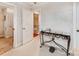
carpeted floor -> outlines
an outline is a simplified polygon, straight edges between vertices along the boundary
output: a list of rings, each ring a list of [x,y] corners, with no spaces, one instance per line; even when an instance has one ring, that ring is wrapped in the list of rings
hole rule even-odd
[[[57,45],[52,42],[49,43],[46,43],[45,46],[44,45],[41,49],[40,47],[40,56],[66,56],[66,54],[62,49],[57,46],[55,46]],[[67,46],[67,40],[64,40],[60,38],[58,39],[59,38],[55,38],[56,43],[57,42],[66,48]],[[54,49],[56,49],[54,53],[49,52],[49,47],[47,46],[52,46],[56,48]],[[46,36],[44,37],[44,41],[50,41],[48,40],[52,39]],[[71,55],[72,56],[73,56],[72,52]],[[70,47],[70,49],[71,49],[71,48]]]

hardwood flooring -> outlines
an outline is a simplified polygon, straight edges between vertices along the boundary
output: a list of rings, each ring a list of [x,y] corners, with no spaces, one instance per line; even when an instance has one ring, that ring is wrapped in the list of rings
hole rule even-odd
[[[6,52],[12,48],[13,46],[13,38],[12,37],[10,38],[0,38],[0,54],[2,54]]]

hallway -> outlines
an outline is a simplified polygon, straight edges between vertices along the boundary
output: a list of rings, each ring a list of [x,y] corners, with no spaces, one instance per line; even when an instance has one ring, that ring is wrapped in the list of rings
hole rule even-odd
[[[16,48],[14,48],[1,55],[2,56],[38,56],[39,55],[40,47],[39,48],[40,43],[39,36],[36,37],[32,39],[34,40],[32,40],[28,42],[27,43],[27,44],[22,45],[24,46],[20,46]]]
[[[76,31],[73,30],[73,26],[75,30],[77,30],[77,32],[79,32],[78,28],[79,29],[79,23],[75,23],[78,22],[78,20],[75,20],[77,18],[79,19],[79,18],[77,17],[79,14],[77,16],[75,12],[78,12],[79,13],[79,11],[78,11],[79,10],[79,5],[78,6],[76,6],[77,3],[75,4],[70,2],[67,3],[63,2],[63,3],[61,2],[61,3],[56,2],[56,3],[52,2],[52,3],[47,2],[46,3],[44,2],[44,3],[41,3],[41,2],[40,3],[34,3],[34,2],[32,2],[30,3],[30,2],[28,3],[21,2],[21,3],[9,3],[9,5],[8,4],[5,4],[5,5],[7,5],[8,7],[10,7],[8,8],[6,7],[7,8],[6,11],[7,13],[6,12],[4,17],[4,21],[5,21],[4,23],[5,26],[4,26],[5,27],[4,30],[6,33],[5,33],[6,36],[5,36],[6,38],[12,36],[14,37],[12,41],[12,38],[4,39],[4,38],[2,38],[0,39],[1,41],[0,41],[1,42],[0,45],[2,45],[2,46],[0,46],[1,49],[0,50],[1,53],[0,54],[4,53],[3,55],[8,55],[11,56],[12,55],[13,56],[14,55],[14,56],[17,56],[17,55],[20,56],[21,55],[21,56],[28,56],[29,55],[29,56],[32,56],[33,55],[43,56],[43,55],[46,56],[47,55],[47,56],[57,56],[57,55],[60,56],[61,55],[61,56],[65,56],[65,53],[63,53],[63,51],[62,51],[56,47],[56,50],[55,53],[52,54],[49,52],[49,48],[47,47],[40,48],[40,43],[39,43],[40,41],[38,39],[40,39],[41,37],[40,38],[36,38],[36,36],[39,36],[41,34],[41,31],[46,31],[46,33],[49,33],[49,34],[45,34],[47,35],[46,37],[44,36],[44,39],[45,41],[49,41],[51,39],[51,37],[54,37],[56,39],[57,42],[58,43],[65,47],[65,52],[67,52],[67,55],[68,55],[68,52],[69,52],[75,55],[74,53],[75,52],[74,49],[76,49],[77,47],[79,47],[79,42],[77,40],[79,39],[79,33],[77,33],[77,35],[75,37]],[[56,45],[53,45],[52,43],[51,44],[49,43],[50,46],[56,46]],[[11,49],[10,51],[7,51],[8,50]],[[3,52],[7,51],[6,53]],[[1,34],[2,34],[2,31],[1,31]],[[64,39],[67,39],[67,40],[64,40]],[[8,20],[6,21],[6,19]],[[52,35],[51,33],[53,33]],[[49,35],[50,33],[51,35]],[[74,44],[75,42],[76,44]],[[66,7],[64,8],[64,7]],[[76,7],[78,7],[76,8]],[[11,8],[9,9],[9,8]],[[76,10],[76,9],[78,9]],[[7,16],[6,15],[7,14]],[[36,15],[38,15],[36,16]],[[37,19],[35,20],[35,19]],[[74,22],[74,21],[76,21]],[[74,24],[76,24],[74,25]],[[76,26],[76,25],[78,25]],[[76,27],[78,27],[76,28]],[[13,34],[11,35],[11,34]],[[33,40],[33,39],[35,39]],[[77,39],[75,40],[75,39]],[[4,4],[3,4],[4,5]],[[13,6],[13,7],[12,7]],[[35,16],[34,15],[35,15]],[[6,16],[6,17],[5,16]],[[2,29],[1,29],[2,30]],[[6,31],[5,31],[6,30]],[[13,32],[12,31],[13,31]],[[12,33],[11,32],[12,32]],[[43,37],[43,36],[42,36]],[[48,37],[47,36],[48,36]],[[50,38],[50,39],[49,38]],[[77,41],[77,42],[76,41]],[[52,44],[52,45],[51,45]],[[13,48],[12,47],[13,47]],[[12,48],[12,49],[11,48]],[[62,53],[61,53],[62,52]]]

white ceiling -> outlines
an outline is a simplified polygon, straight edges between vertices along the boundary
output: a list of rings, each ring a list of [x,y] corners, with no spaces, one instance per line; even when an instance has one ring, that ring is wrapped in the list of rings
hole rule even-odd
[[[10,2],[8,3],[7,1],[6,5],[7,4],[11,3],[9,4],[13,5],[11,4],[18,5],[26,7],[41,7],[54,6],[55,7],[56,6],[60,6],[69,4],[71,3],[61,2],[36,2],[36,4],[33,3],[35,2]],[[1,3],[0,2],[0,4],[1,4]]]
[[[13,4],[18,5],[25,6],[23,7],[35,8],[40,8],[44,7],[42,8],[47,7],[51,7],[49,6],[55,7],[59,7],[64,5],[68,5],[72,3],[68,2],[70,3],[62,2],[36,2],[36,4],[33,3],[35,2],[13,2]]]
[[[9,3],[12,5],[12,4],[17,5],[24,7],[28,7],[27,8],[38,10],[43,9],[45,10],[46,7],[46,9],[49,8],[47,9],[52,8],[56,8],[54,7],[58,8],[66,5],[68,5],[72,3],[60,2],[36,2],[36,4],[33,3],[35,2],[11,2],[11,4],[10,2],[8,3],[6,4],[10,4]],[[0,4],[1,4],[1,3],[0,2]]]
[[[13,2],[12,4],[23,6],[25,7],[37,9],[42,7],[50,3],[46,2],[36,2],[36,4],[33,3],[35,2]]]
[[[12,2],[17,5],[21,5],[32,6],[42,6],[48,4],[48,2],[36,2],[36,4],[33,3],[35,2]]]
[[[35,2],[11,2],[11,4],[17,5],[28,8],[32,10],[34,10],[39,11],[40,9],[50,3],[46,2],[36,2],[36,4],[33,3]]]

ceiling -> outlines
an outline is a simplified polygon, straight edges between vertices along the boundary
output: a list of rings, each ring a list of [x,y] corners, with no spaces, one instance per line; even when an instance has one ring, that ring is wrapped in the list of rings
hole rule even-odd
[[[11,4],[17,5],[28,8],[32,10],[34,10],[39,11],[40,9],[50,3],[46,2],[11,2]]]
[[[25,6],[23,5],[28,6],[39,6],[37,7],[42,6],[43,6],[49,3],[47,2],[13,2],[13,3],[17,5],[21,5]]]
[[[61,6],[66,4],[66,5],[70,3],[62,2],[10,2],[8,3],[7,1],[5,4],[9,4],[10,3],[11,6],[12,4],[17,5],[18,5],[26,7],[45,7],[50,5],[53,6],[60,6],[61,4]],[[0,2],[0,4],[1,4],[1,3]]]
[[[59,7],[64,5],[68,5],[72,3],[67,2],[69,3],[63,2],[13,2],[13,4],[18,5],[25,6],[23,7],[35,8],[37,9],[38,8],[51,7],[49,6],[55,7]]]
[[[45,7],[47,9],[53,8],[52,9],[61,7],[67,5],[71,4],[72,3],[60,2],[8,2],[10,3],[5,3],[9,5],[9,4],[11,5],[15,4],[13,5],[18,5],[24,7],[29,8],[33,10],[37,10],[44,9],[45,11]],[[1,4],[1,3],[0,2],[0,4]],[[4,4],[3,3],[3,5],[4,5]]]

